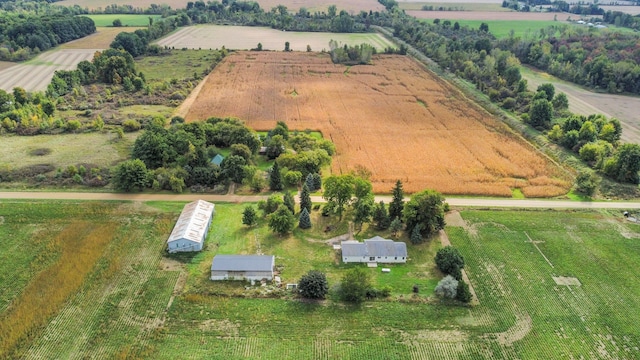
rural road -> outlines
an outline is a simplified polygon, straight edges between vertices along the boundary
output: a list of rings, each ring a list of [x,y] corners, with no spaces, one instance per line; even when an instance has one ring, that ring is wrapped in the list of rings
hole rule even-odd
[[[202,194],[175,195],[171,194],[154,194],[138,193],[134,194],[116,193],[55,192],[0,192],[0,199],[27,199],[50,200],[85,200],[108,201],[191,201],[199,199],[215,202],[231,202],[235,203],[248,202],[256,202],[267,198],[267,196],[220,195]],[[458,197],[445,199],[453,207],[493,207],[516,208],[553,208],[576,209],[640,209],[640,202],[622,202],[612,201],[590,202],[562,200],[530,199],[498,199],[476,198],[463,198]],[[376,196],[376,202],[383,201],[390,204],[392,196]],[[321,196],[311,196],[312,202],[324,202]]]

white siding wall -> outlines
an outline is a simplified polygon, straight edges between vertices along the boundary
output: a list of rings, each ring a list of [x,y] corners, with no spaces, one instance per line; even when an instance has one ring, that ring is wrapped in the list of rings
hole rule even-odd
[[[354,256],[343,256],[343,262],[348,263],[355,263],[353,262],[362,263],[374,262],[385,263],[406,263],[406,257],[377,257],[372,260],[368,257]]]
[[[181,252],[194,251],[198,251],[202,250],[203,242],[199,243],[184,239],[179,239],[168,243],[168,250],[170,253]]]

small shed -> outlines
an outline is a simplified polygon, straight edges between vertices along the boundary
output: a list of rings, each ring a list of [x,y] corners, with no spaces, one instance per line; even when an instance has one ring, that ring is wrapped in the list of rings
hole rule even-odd
[[[264,279],[268,281],[272,281],[274,277],[275,256],[271,255],[216,255],[212,261],[211,270],[211,280],[237,280],[260,281]]]
[[[351,240],[341,242],[342,254],[343,263],[351,263],[355,262],[366,263],[406,263],[407,257],[407,250],[405,242],[396,242],[377,236],[370,239],[367,239],[362,242]]]
[[[211,159],[211,163],[216,165],[220,166],[224,159],[224,156],[220,155],[222,154],[218,154],[213,158]]]
[[[199,200],[186,204],[171,233],[167,241],[168,253],[198,251],[202,250],[204,242],[208,233],[209,228],[215,212],[215,208],[214,204],[201,200]]]

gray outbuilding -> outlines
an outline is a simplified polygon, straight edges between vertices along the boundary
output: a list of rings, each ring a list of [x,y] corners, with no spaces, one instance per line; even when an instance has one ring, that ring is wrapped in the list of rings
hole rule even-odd
[[[212,261],[211,270],[211,280],[237,280],[260,281],[264,279],[268,281],[272,281],[274,277],[275,256],[271,255],[216,255]]]
[[[169,253],[198,251],[202,250],[204,242],[208,233],[209,228],[215,212],[215,208],[214,204],[202,200],[198,200],[190,203],[186,204],[172,231],[167,241],[167,247]]]
[[[406,263],[407,257],[407,248],[405,242],[396,242],[377,236],[370,239],[367,239],[362,242],[351,240],[341,242],[342,258],[344,263],[351,263],[355,262],[366,263]]]

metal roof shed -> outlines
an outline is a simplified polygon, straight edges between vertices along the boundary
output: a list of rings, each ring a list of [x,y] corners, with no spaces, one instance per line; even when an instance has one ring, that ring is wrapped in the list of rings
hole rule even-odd
[[[167,245],[169,253],[194,251],[198,251],[202,250],[211,222],[215,213],[215,205],[203,200],[199,200],[186,204],[174,227],[172,232],[167,241]]]
[[[407,250],[405,242],[396,242],[377,236],[362,242],[354,241],[353,240],[341,242],[342,254],[343,262],[347,263],[351,262],[384,263],[405,263],[407,258]]]
[[[271,255],[216,255],[212,261],[211,270],[211,280],[240,280],[261,281],[263,278],[269,281],[273,280],[274,275],[273,270],[275,266],[275,256]]]

